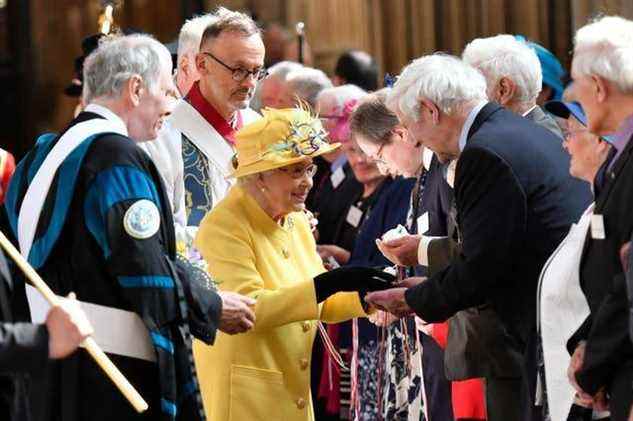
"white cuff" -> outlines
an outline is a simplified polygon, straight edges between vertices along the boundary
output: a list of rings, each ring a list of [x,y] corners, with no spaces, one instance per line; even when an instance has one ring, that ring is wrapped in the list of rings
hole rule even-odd
[[[428,248],[431,242],[436,239],[445,238],[441,236],[426,236],[422,235],[418,247],[418,263],[423,266],[428,266]]]

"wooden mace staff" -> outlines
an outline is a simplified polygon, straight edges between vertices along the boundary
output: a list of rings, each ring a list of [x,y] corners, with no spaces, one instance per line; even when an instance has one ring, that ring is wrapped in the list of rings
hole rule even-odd
[[[81,344],[100,367],[125,397],[138,413],[143,412],[148,409],[148,404],[97,344],[92,337],[87,337]],[[61,299],[54,293],[33,268],[23,257],[2,232],[0,230],[0,244],[25,274],[30,281],[52,306],[57,306],[61,304]]]

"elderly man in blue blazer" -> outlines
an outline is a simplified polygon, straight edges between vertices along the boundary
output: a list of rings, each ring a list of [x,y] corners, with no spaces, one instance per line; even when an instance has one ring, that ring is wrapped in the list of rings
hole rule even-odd
[[[447,267],[427,279],[408,280],[409,288],[404,287],[367,295],[367,301],[398,315],[414,312],[427,322],[443,321],[463,309],[489,305],[496,311],[505,329],[503,343],[513,346],[520,354],[525,354],[535,328],[535,298],[538,275],[545,261],[589,202],[588,193],[571,179],[564,164],[567,160],[558,139],[549,131],[487,100],[485,78],[472,67],[451,56],[437,54],[420,57],[404,69],[387,101],[415,137],[440,156],[458,160],[454,178],[454,187],[457,225],[462,245],[461,252]],[[526,372],[536,371],[536,367],[525,367]]]

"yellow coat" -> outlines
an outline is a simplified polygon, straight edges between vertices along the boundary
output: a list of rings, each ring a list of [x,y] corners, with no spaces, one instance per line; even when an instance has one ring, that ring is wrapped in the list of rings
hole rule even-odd
[[[272,220],[249,194],[237,185],[230,191],[228,196],[203,219],[194,244],[209,264],[209,272],[219,284],[221,290],[234,291],[257,299],[255,328],[247,333],[232,336],[220,333],[213,346],[207,346],[197,340],[194,344],[194,355],[207,417],[211,421],[312,421],[314,418],[310,393],[310,364],[312,345],[317,329],[315,320],[320,319],[327,322],[337,322],[365,315],[356,293],[339,293],[324,302],[321,306],[317,305],[312,278],[324,271],[307,219],[303,213],[290,213],[283,227]]]

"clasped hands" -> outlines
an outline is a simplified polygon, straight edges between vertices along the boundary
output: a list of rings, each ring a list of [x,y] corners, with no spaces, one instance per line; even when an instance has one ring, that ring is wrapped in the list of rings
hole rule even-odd
[[[372,306],[379,310],[390,313],[398,318],[405,317],[414,313],[407,303],[405,297],[405,291],[409,288],[413,287],[425,281],[426,277],[411,277],[395,284],[394,283],[394,288],[368,293],[365,297],[365,301]]]

